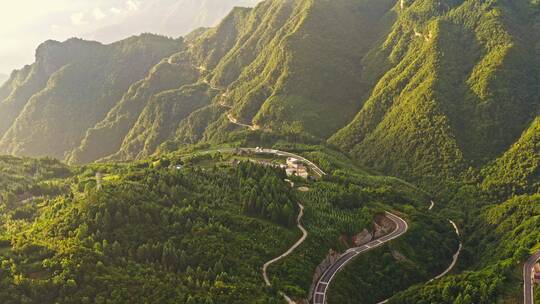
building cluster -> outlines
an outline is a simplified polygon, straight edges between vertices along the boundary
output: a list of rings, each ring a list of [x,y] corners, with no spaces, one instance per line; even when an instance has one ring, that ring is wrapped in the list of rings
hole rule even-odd
[[[303,162],[298,159],[292,157],[288,157],[286,163],[287,167],[285,168],[287,176],[297,176],[306,179],[308,179],[309,175],[308,171]]]
[[[535,264],[533,272],[533,280],[536,284],[540,284],[540,263],[536,263],[538,264]]]

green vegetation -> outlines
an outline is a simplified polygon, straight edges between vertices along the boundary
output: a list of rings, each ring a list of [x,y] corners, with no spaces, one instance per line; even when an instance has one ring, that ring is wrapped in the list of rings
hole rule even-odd
[[[298,212],[294,202],[295,198],[289,192],[289,184],[282,180],[286,177],[283,171],[276,174],[275,170],[266,170],[250,162],[239,164],[239,174],[244,181],[240,186],[239,192],[240,198],[239,200],[243,207],[243,212],[248,215],[261,217],[286,226],[293,227],[296,222],[296,215]]]
[[[110,157],[117,159],[121,159],[125,160],[130,159],[147,157],[154,153],[159,145],[168,139],[173,137],[178,127],[177,123],[181,121],[196,110],[208,105],[216,93],[206,85],[202,84],[200,85],[185,86],[180,89],[176,90],[167,91],[154,95],[141,114],[139,118],[124,140],[118,153]]]
[[[512,1],[417,1],[406,4],[386,41],[372,53],[368,65],[375,64],[367,70],[371,76],[381,76],[357,117],[348,126],[332,137],[331,142],[349,151],[362,163],[385,172],[418,179],[434,176],[450,178],[458,176],[469,165],[478,166],[492,160],[508,149],[538,114],[537,110],[540,106],[537,86],[540,67],[538,63],[539,48],[530,45],[537,45],[539,38],[537,29],[540,23],[540,7],[527,0]]]
[[[423,207],[424,194],[409,186],[397,190],[388,186],[396,181],[381,178],[376,181],[358,169],[356,177],[347,178],[342,172],[315,182],[294,181],[311,189],[307,192],[299,192],[284,181],[284,170],[270,166],[261,166],[253,161],[277,163],[283,159],[252,155],[199,154],[176,152],[156,159],[123,164],[98,164],[69,169],[55,161],[5,158],[2,169],[10,178],[2,202],[2,223],[0,227],[0,256],[3,260],[0,299],[4,303],[107,303],[129,302],[134,303],[282,303],[277,290],[285,291],[295,298],[307,298],[314,268],[324,259],[329,249],[344,250],[351,245],[350,238],[364,229],[373,231],[373,219],[390,205],[412,214]],[[265,262],[281,254],[299,238],[299,232],[296,228],[297,202],[303,203],[307,209],[302,223],[309,230],[309,238],[290,257],[270,267],[269,274],[275,285],[265,289],[260,268]],[[449,230],[432,218],[426,216],[415,220],[422,225],[439,230]],[[321,150],[311,150],[322,157],[335,158],[344,163],[348,160],[334,151],[333,156]],[[432,242],[428,251],[441,251],[447,258],[451,253]],[[445,233],[438,236],[437,242],[452,242],[453,238]],[[102,174],[102,188],[97,190],[96,171]],[[11,197],[17,194],[21,197],[15,203]],[[343,292],[352,293],[355,289],[346,287]],[[30,200],[23,199],[29,195],[40,196]],[[53,184],[59,187],[47,188],[43,186]],[[409,253],[414,254],[415,249],[408,247]],[[417,232],[424,237],[427,230]]]
[[[411,224],[406,234],[388,245],[363,254],[336,276],[330,286],[329,303],[377,303],[392,296],[398,291],[406,289],[412,285],[426,282],[446,269],[451,262],[451,255],[457,250],[458,242],[450,224],[442,218],[433,218],[423,212],[413,211],[409,208],[405,208],[410,215],[407,219]],[[433,303],[440,303],[434,300]]]
[[[266,259],[277,254],[296,238],[296,234],[280,226],[252,217],[243,216],[242,205],[238,199],[243,186],[259,176],[261,170],[266,170],[265,176],[272,176],[271,170],[244,164],[234,169],[202,170],[196,167],[179,170],[163,167],[166,161],[154,164],[144,163],[118,167],[106,166],[81,168],[81,173],[71,180],[76,191],[43,201],[31,214],[22,216],[8,208],[4,215],[2,250],[2,276],[0,297],[3,303],[19,303],[39,301],[43,303],[129,302],[134,303],[152,302],[169,303],[277,303],[274,296],[263,288],[259,269]],[[107,175],[114,171],[120,178],[106,179],[103,190],[95,191],[93,173],[97,169]],[[280,186],[279,193],[291,190]],[[270,191],[274,184],[263,184]]]
[[[30,69],[28,77],[19,83],[19,76],[14,79],[14,83],[5,83],[12,88],[10,95],[0,103],[6,112],[0,111],[1,119],[10,119],[15,122],[5,131],[0,131],[3,137],[0,141],[0,152],[12,154],[34,156],[51,156],[62,160],[66,153],[77,147],[88,129],[103,119],[132,83],[143,77],[149,69],[166,56],[182,47],[182,41],[148,34],[144,34],[108,45],[76,39],[70,39],[63,43],[51,41],[42,44],[37,51],[36,62]],[[30,85],[33,89],[25,88]]]
[[[145,34],[108,45],[74,39],[62,42],[47,41],[37,49],[35,63],[14,72],[0,88],[0,153],[54,157],[80,166],[98,160],[111,162],[71,168],[51,159],[0,157],[0,215],[0,302],[91,303],[129,302],[194,303],[280,303],[280,290],[296,299],[307,298],[314,271],[331,249],[341,252],[351,246],[352,237],[362,231],[374,232],[373,222],[386,210],[393,210],[408,220],[411,230],[400,239],[359,257],[336,277],[329,294],[331,303],[376,302],[392,296],[389,303],[514,303],[521,295],[521,267],[528,254],[539,248],[540,192],[540,2],[535,0],[289,0],[265,0],[254,8],[236,8],[215,28],[196,30],[183,40]],[[282,170],[253,164],[255,155],[192,154],[224,144],[228,146],[271,147],[300,154],[317,163],[329,175],[314,181],[293,180],[310,191],[298,192],[289,188]],[[295,226],[299,202],[306,207],[303,223],[310,235],[297,250],[268,269],[274,287],[265,289],[259,270],[263,263],[285,251],[300,235]],[[455,270],[444,278],[426,283],[448,265],[458,243],[447,218],[454,220],[462,232],[463,250]],[[102,171],[104,188],[96,191],[95,173]],[[433,211],[426,210],[432,197],[438,205]],[[234,121],[257,127],[256,132]]]
[[[511,148],[502,156],[484,170],[483,175],[486,176],[483,182],[483,187],[486,192],[493,193],[500,197],[530,193],[540,192],[540,118],[537,118],[533,124]]]
[[[57,161],[52,159],[41,159],[39,160],[26,158],[22,159],[3,155],[0,159],[0,189],[1,193],[0,197],[2,202],[10,207],[14,207],[18,201],[25,200],[32,197],[57,194],[63,191],[64,185],[61,180],[71,175],[70,169]]]

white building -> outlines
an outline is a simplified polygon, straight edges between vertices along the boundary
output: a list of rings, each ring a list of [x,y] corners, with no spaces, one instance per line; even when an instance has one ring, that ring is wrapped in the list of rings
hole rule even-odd
[[[288,158],[287,159],[287,165],[291,168],[300,169],[298,168],[303,167],[303,165],[301,161],[295,158],[291,157],[290,157]]]
[[[296,175],[305,179],[308,179],[309,175],[309,174],[305,168],[301,168],[296,171]]]

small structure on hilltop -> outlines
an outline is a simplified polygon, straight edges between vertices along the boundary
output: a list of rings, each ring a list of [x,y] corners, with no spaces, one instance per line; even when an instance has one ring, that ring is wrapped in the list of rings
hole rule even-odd
[[[287,160],[287,165],[289,168],[293,168],[298,169],[302,167],[303,167],[303,163],[299,160],[293,157],[288,157]]]
[[[295,158],[291,157],[289,157],[286,162],[287,166],[286,171],[287,176],[298,176],[307,179],[309,178],[309,174],[307,169],[304,165],[303,162]]]
[[[536,263],[533,270],[533,280],[536,284],[540,284],[540,263]]]

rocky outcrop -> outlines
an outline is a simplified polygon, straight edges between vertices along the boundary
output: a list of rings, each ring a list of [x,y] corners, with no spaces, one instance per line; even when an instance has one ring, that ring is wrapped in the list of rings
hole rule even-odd
[[[354,246],[361,246],[369,242],[373,239],[373,234],[371,233],[366,229],[365,228],[362,232],[352,237],[352,242]]]
[[[373,232],[374,239],[376,239],[386,235],[396,229],[396,225],[393,221],[382,215],[378,215],[375,219],[374,226],[374,234]]]
[[[373,224],[373,232],[371,232],[367,229],[362,230],[361,232],[349,239],[347,236],[340,236],[340,243],[349,246],[348,244],[352,244],[352,247],[359,247],[390,233],[396,229],[396,223],[391,220],[382,214],[376,215]],[[316,267],[311,287],[310,288],[308,297],[308,301],[311,303],[313,291],[319,279],[329,267],[337,261],[341,255],[341,254],[331,249],[325,259]]]

